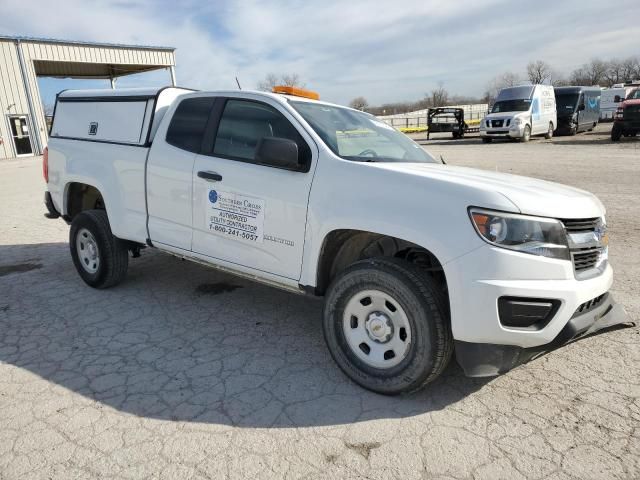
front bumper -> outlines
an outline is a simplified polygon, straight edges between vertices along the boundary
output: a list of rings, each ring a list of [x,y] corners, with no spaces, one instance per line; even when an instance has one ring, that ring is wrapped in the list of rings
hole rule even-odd
[[[621,325],[631,326],[634,324],[626,313],[623,307],[615,302],[611,295],[607,295],[607,300],[597,307],[583,314],[577,312],[551,342],[536,347],[524,348],[518,346],[483,343],[472,343],[461,341],[455,341],[456,358],[466,375],[472,377],[483,377],[499,375],[506,372],[519,365],[534,359],[557,348],[602,330]]]
[[[480,136],[490,138],[521,138],[524,133],[524,124],[516,125],[512,123],[509,127],[499,128],[501,127],[483,127],[480,131]]]
[[[640,118],[636,119],[630,120],[627,119],[621,120],[615,120],[615,124],[620,126],[617,128],[621,128],[625,133],[636,133],[640,132]]]
[[[569,135],[576,132],[577,128],[577,124],[573,120],[571,117],[559,117],[557,120],[557,125],[556,129],[554,133],[557,135]]]

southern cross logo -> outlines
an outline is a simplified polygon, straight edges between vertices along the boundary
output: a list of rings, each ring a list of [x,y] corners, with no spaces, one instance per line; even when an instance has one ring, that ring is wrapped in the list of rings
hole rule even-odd
[[[208,198],[209,196],[209,201],[213,204],[215,204],[217,202],[218,196],[216,191],[214,190],[210,190],[209,193]]]

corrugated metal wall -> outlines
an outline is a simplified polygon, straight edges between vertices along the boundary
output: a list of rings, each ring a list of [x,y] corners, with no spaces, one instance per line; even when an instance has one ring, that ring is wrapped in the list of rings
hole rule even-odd
[[[9,128],[8,117],[9,114],[29,114],[29,109],[21,73],[18,60],[17,51],[13,42],[0,41],[0,137],[2,140],[0,147],[0,158],[9,158],[15,156],[13,149],[12,139]]]
[[[24,40],[19,43],[25,64],[28,86],[31,93],[34,112],[31,121],[40,139],[40,145],[46,145],[47,141],[46,123],[36,75],[35,60],[41,60],[61,62],[79,62],[91,64],[109,64],[114,66],[117,74],[117,65],[146,65],[160,68],[175,66],[175,56],[173,51],[164,49],[141,48],[60,43],[56,42],[42,42],[31,40]],[[3,140],[0,150],[0,158],[14,157],[12,141],[9,129],[7,114],[29,114],[29,107],[22,77],[15,41],[10,39],[0,39],[0,110],[2,117],[0,121],[0,136]],[[32,140],[35,150],[38,145]],[[61,63],[61,71],[65,70]],[[11,109],[7,110],[12,105]]]

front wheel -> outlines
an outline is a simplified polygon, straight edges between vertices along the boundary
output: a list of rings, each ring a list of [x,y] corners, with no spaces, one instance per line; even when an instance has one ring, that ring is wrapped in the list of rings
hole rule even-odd
[[[619,124],[615,123],[614,124],[611,133],[611,140],[614,141],[619,141],[622,136],[623,132],[622,128]]]
[[[521,141],[525,143],[528,142],[529,142],[531,135],[531,127],[528,125],[526,125],[524,129],[523,136],[522,134]]]
[[[553,137],[554,129],[553,125],[550,121],[547,133],[545,135],[545,139],[550,139]]]
[[[437,378],[447,365],[452,355],[453,343],[445,300],[436,282],[417,266],[397,259],[383,257],[356,262],[345,270],[332,282],[326,297],[323,318],[324,336],[331,354],[338,365],[348,377],[365,388],[379,393],[392,395],[415,391]]]
[[[105,210],[88,210],[78,214],[73,220],[71,224],[69,243],[71,255],[77,271],[86,284],[95,288],[108,288],[121,282],[126,275],[128,267],[128,249],[125,242],[113,236]]]

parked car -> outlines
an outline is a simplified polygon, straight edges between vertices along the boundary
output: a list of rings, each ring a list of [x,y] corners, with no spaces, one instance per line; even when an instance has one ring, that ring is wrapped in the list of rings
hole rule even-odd
[[[622,87],[614,87],[602,89],[601,94],[600,120],[613,121],[619,102],[615,102],[615,97],[625,98],[628,92],[626,88]]]
[[[640,131],[640,88],[636,88],[630,92],[626,98],[616,97],[615,101],[620,104],[616,112],[611,133],[611,139],[618,142],[622,136],[628,137],[637,135]]]
[[[438,377],[454,354],[468,376],[495,376],[562,344],[628,319],[609,291],[614,276],[608,261],[608,237],[603,204],[589,192],[540,180],[442,164],[406,136],[367,113],[319,101],[316,93],[285,86],[272,93],[244,91],[196,92],[173,88],[157,90],[67,91],[58,95],[48,149],[43,159],[47,216],[70,222],[69,247],[75,268],[84,282],[94,288],[114,287],[125,279],[130,257],[138,257],[146,246],[295,293],[324,297],[323,328],[327,346],[338,365],[353,381],[376,392],[395,394],[414,391]]]
[[[573,86],[565,87],[554,87],[557,111],[557,126],[555,132],[556,135],[574,135],[580,132],[593,130],[597,125],[600,115],[600,106],[601,88]]]
[[[543,135],[547,138],[551,138],[557,124],[556,105],[553,87],[546,85],[528,85],[506,88],[500,91],[490,112],[480,124],[480,134],[484,143],[489,143],[495,138],[517,139],[527,143],[532,135]]]

